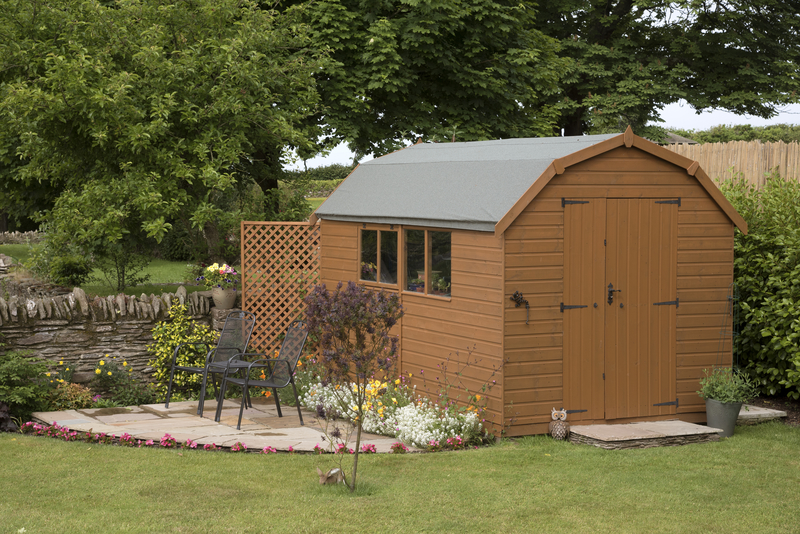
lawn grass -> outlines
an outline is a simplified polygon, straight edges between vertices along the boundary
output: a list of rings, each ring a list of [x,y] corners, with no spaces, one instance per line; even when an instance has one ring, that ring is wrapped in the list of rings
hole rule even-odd
[[[30,254],[30,247],[26,244],[2,244],[0,247],[0,253],[9,256],[19,263],[27,260]]]
[[[313,210],[315,210],[328,198],[326,197],[323,197],[319,198],[309,198],[305,199],[311,204]]]
[[[165,292],[174,293],[180,285],[184,285],[189,292],[206,290],[205,286],[196,285],[195,280],[187,281],[188,275],[187,267],[189,262],[184,261],[179,262],[157,259],[153,259],[142,273],[151,275],[148,284],[126,288],[124,293],[130,295],[139,295],[143,293],[148,295],[152,293],[158,295]],[[116,294],[117,292],[105,279],[102,272],[94,268],[92,275],[93,281],[82,286],[86,294],[104,296]]]
[[[796,531],[800,521],[800,430],[776,422],[753,427],[738,427],[735,436],[717,443],[639,450],[611,451],[554,441],[547,437],[526,438],[489,448],[447,453],[400,455],[363,455],[359,462],[359,488],[354,496],[341,487],[319,486],[315,467],[331,468],[331,457],[310,455],[258,455],[126,448],[63,442],[53,439],[7,434],[0,435],[0,486],[5,489],[0,505],[0,522],[8,532],[101,532],[113,527],[114,532],[526,532],[726,532],[739,533]]]

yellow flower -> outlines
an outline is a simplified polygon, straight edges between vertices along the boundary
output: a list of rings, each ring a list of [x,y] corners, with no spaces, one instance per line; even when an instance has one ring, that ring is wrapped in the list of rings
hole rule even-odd
[[[298,361],[297,364],[298,368],[299,367],[303,365],[303,362],[302,361]]]
[[[123,366],[127,366],[128,365],[127,362],[124,361],[123,364]]]
[[[68,366],[65,370],[65,371],[69,371],[70,369]]]
[[[63,360],[58,362],[60,363],[57,365],[63,365]]]
[[[106,373],[110,376],[112,375],[112,372],[111,373],[110,371]]]
[[[96,374],[100,374],[101,372],[101,371],[99,368],[95,370],[95,372]]]
[[[399,378],[395,380],[395,385],[399,385],[401,381]]]
[[[99,365],[105,365],[105,361],[104,360],[100,360]]]
[[[481,399],[481,395],[476,395],[476,401],[480,401]]]
[[[392,400],[396,405],[397,403],[397,402],[396,398],[392,398]]]
[[[47,374],[46,372],[46,376],[49,376],[47,377],[51,376],[51,374],[49,371]]]

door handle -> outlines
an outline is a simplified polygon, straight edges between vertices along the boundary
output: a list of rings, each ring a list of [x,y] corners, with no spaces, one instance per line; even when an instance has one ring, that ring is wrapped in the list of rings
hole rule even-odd
[[[613,293],[616,292],[620,292],[623,290],[619,289],[613,289],[613,284],[609,283],[608,286],[608,296],[607,301],[609,305],[613,304],[613,297],[614,297]]]

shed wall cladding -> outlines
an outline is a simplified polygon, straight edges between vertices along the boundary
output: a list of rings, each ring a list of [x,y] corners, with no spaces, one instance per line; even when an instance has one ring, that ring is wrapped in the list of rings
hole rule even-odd
[[[546,433],[552,407],[560,407],[566,402],[586,404],[564,408],[588,410],[570,415],[569,421],[623,422],[627,419],[670,419],[679,414],[682,420],[705,421],[705,407],[696,392],[703,369],[715,364],[730,364],[731,348],[729,338],[720,345],[720,331],[729,324],[727,297],[733,274],[733,223],[692,176],[683,169],[635,148],[621,147],[569,167],[547,185],[505,232],[505,401],[514,413],[510,435]],[[609,354],[630,340],[654,355],[635,364],[640,376],[629,369],[624,372],[625,388],[608,383],[614,366]],[[640,306],[650,318],[638,333],[613,321],[624,321],[616,302],[631,302],[635,297],[645,301],[679,301],[679,306]],[[625,286],[613,306],[607,304],[606,271],[622,265],[636,271],[637,297]],[[521,291],[530,302],[529,324],[525,325],[525,307],[516,308],[510,298],[515,291]],[[676,398],[679,404],[646,408],[646,414],[629,412],[631,404],[651,404]],[[646,269],[642,270],[626,260],[629,250],[640,250]],[[588,308],[560,310],[560,303],[589,306]],[[603,307],[601,320],[591,313],[595,303]],[[588,204],[562,205],[562,198],[578,200]],[[567,298],[583,299],[588,302],[565,302]],[[609,327],[624,335],[611,337]],[[680,205],[667,203],[680,197]]]
[[[502,239],[488,233],[453,230],[451,234],[452,285],[450,298],[425,296],[410,292],[400,292],[405,315],[400,323],[401,339],[400,371],[406,375],[413,374],[412,382],[419,392],[435,398],[444,379],[441,366],[446,364],[450,383],[456,384],[460,381],[474,393],[484,382],[496,380],[497,384],[488,395],[488,420],[496,422],[498,429],[502,422],[502,356],[503,328]],[[333,290],[340,281],[359,281],[359,256],[358,241],[360,224],[322,220],[321,225],[321,281]],[[360,281],[363,286],[391,290],[392,286]],[[366,225],[370,228],[385,228],[378,225]],[[401,235],[404,227],[395,225]],[[464,372],[460,378],[454,375],[459,371]],[[470,366],[463,367],[469,357]],[[449,392],[455,396],[456,389]],[[494,369],[500,370],[492,376]]]

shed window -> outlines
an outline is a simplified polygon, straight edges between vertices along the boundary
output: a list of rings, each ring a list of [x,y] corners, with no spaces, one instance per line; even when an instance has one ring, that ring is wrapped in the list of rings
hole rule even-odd
[[[377,230],[371,230],[363,229],[361,233],[361,262],[360,281],[370,281],[388,284],[397,284],[397,270],[398,240],[397,231]]]
[[[405,230],[405,254],[406,276],[405,290],[432,295],[449,297],[451,284],[451,232],[445,232],[422,230]]]

